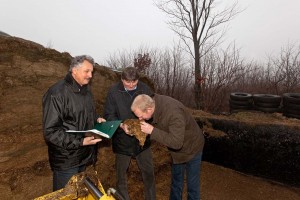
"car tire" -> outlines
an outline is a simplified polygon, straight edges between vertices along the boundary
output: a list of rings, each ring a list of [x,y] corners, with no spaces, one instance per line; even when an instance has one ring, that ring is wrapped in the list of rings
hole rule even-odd
[[[254,106],[254,109],[260,111],[267,113],[281,112],[281,108],[277,107],[277,108],[272,107],[274,108],[268,108],[264,107]]]
[[[282,99],[282,97],[278,95],[266,94],[253,94],[253,101],[256,102],[267,103],[280,104]]]
[[[230,99],[232,100],[241,101],[248,101],[252,99],[252,94],[248,93],[236,92],[235,93],[231,93],[230,95]]]

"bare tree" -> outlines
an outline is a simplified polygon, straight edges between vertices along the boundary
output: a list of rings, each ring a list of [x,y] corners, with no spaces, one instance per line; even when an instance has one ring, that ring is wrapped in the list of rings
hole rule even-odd
[[[272,72],[273,72],[271,76],[272,78],[270,81],[271,86],[276,89],[276,94],[280,94],[284,92],[293,92],[297,91],[297,88],[299,91],[300,73],[300,47],[297,48],[293,45],[288,45],[284,48],[282,48],[279,58],[270,58],[269,64],[272,68]]]
[[[191,70],[191,63],[186,61],[184,57],[184,53],[180,47],[180,43],[176,45],[174,45],[172,49],[168,48],[162,50],[145,48],[145,46],[141,46],[136,50],[128,52],[129,51],[124,50],[110,56],[109,60],[106,61],[106,65],[114,69],[120,69],[130,65],[134,66],[138,69],[140,73],[145,75],[151,80],[154,85],[156,92],[162,94],[168,95],[173,97],[179,100],[188,106],[194,107],[194,101],[191,101],[192,95],[190,88],[193,83],[193,75]]]
[[[194,75],[195,85],[194,89],[197,108],[202,108],[203,95],[202,93],[201,82],[203,79],[203,67],[201,64],[200,59],[220,43],[226,29],[223,25],[230,21],[238,13],[237,8],[237,3],[235,3],[229,7],[222,9],[223,10],[217,9],[217,0],[157,0],[155,5],[170,17],[170,21],[168,23],[170,27],[181,39],[187,48],[186,49],[189,54],[194,58]]]
[[[238,88],[244,88],[246,91],[254,94],[265,93],[281,95],[284,93],[295,92],[299,91],[300,87],[300,45],[297,49],[295,45],[287,45],[286,47],[282,48],[280,54],[276,56],[269,56],[268,62],[263,65],[259,64],[252,65],[251,73],[248,73],[246,78],[243,84],[239,82]]]
[[[106,60],[106,63],[110,68],[115,69],[121,69],[129,66],[133,66],[133,59],[134,55],[132,53],[125,50],[121,51],[119,51],[115,53],[110,55],[109,57],[110,58]]]
[[[210,52],[204,56],[201,62],[204,67],[205,75],[206,78],[203,80],[201,84],[203,88],[204,97],[203,106],[204,106],[203,110],[212,112],[216,112],[224,110],[224,103],[228,102],[228,99],[230,91],[233,86],[244,78],[245,74],[249,73],[250,69],[249,65],[245,64],[243,59],[240,58],[240,53],[239,49],[235,49],[235,45],[230,45],[224,50],[215,50]]]

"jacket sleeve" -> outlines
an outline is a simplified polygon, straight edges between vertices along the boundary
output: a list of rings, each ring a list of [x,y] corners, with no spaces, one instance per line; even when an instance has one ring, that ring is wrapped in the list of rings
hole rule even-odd
[[[177,150],[181,149],[183,147],[185,132],[186,123],[185,116],[182,109],[177,109],[172,111],[173,112],[167,115],[168,119],[164,119],[162,120],[166,122],[164,129],[160,129],[155,127],[152,132],[151,135],[151,139],[155,140],[160,143],[172,149]]]
[[[56,146],[66,149],[78,149],[82,144],[84,139],[82,135],[78,134],[74,134],[66,133],[66,130],[68,130],[68,127],[64,126],[63,118],[64,114],[64,110],[62,98],[56,97],[50,94],[47,94],[43,99],[43,128],[44,136],[45,140],[49,145]]]
[[[106,101],[104,107],[104,118],[108,121],[118,120],[118,116],[117,107],[111,91],[110,91],[107,96]]]

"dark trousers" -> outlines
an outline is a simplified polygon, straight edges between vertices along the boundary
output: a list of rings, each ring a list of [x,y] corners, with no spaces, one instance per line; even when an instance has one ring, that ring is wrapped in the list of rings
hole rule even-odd
[[[137,164],[141,172],[144,185],[145,199],[148,200],[155,200],[156,198],[155,180],[152,153],[150,147],[142,152],[137,156],[136,157]],[[132,157],[130,156],[120,154],[116,154],[116,159],[115,163],[116,167],[117,183],[116,189],[121,194],[124,199],[125,200],[130,200],[128,192],[127,175],[127,171],[129,167]]]
[[[179,164],[172,164],[172,179],[170,196],[169,200],[182,200],[182,194],[184,183],[184,177],[186,172],[187,191],[188,195],[187,199],[190,200],[200,200],[200,168],[202,156],[202,152],[200,152],[194,156],[191,160],[185,163]]]
[[[78,173],[85,171],[86,167],[87,166],[83,165],[81,166],[80,166],[72,168],[65,170],[53,170],[53,191],[55,191],[64,188],[65,186],[68,182],[72,176]]]

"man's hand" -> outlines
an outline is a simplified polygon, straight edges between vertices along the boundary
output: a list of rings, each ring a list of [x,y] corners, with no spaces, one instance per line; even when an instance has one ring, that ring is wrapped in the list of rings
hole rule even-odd
[[[142,121],[141,124],[141,131],[147,134],[151,134],[154,128],[151,124],[147,123],[144,121]]]
[[[129,134],[128,126],[126,124],[122,123],[120,124],[120,128],[122,128],[126,134],[127,134],[131,136],[133,136]]]
[[[97,120],[98,123],[106,122],[107,121],[103,118],[99,117]]]
[[[96,139],[92,136],[88,136],[90,137],[85,137],[83,141],[83,146],[92,145],[94,145],[99,142],[103,140],[101,139]]]

